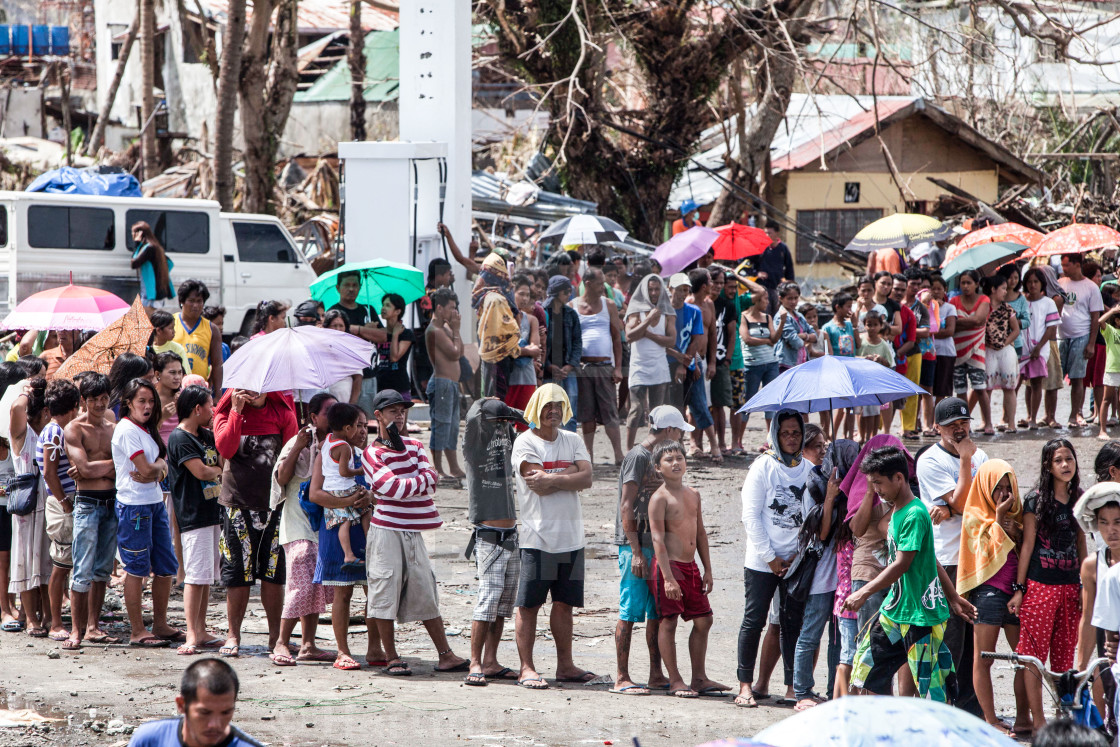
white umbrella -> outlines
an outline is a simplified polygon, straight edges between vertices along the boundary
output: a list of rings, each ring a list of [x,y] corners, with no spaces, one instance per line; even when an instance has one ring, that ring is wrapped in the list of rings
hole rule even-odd
[[[307,325],[294,328],[284,328],[253,339],[229,357],[223,367],[223,383],[225,387],[264,392],[325,388],[348,376],[358,373],[369,366],[374,348],[372,344],[346,332]]]
[[[563,246],[601,243],[611,241],[623,241],[628,235],[628,231],[615,221],[597,215],[577,215],[557,221],[542,232],[540,242],[553,243]]]

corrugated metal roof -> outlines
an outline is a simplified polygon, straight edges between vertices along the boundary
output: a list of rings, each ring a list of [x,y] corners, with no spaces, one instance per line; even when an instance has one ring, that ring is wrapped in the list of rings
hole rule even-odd
[[[298,0],[298,30],[303,33],[318,31],[326,32],[349,29],[349,0]],[[363,29],[367,31],[386,31],[396,29],[399,25],[399,13],[374,7],[367,3],[363,3],[361,13]],[[228,15],[229,0],[200,0],[203,7],[216,19],[223,22]],[[251,19],[252,9],[252,0],[247,0],[247,17]]]
[[[522,199],[533,188],[524,182],[516,183],[503,176],[483,171],[474,171],[471,180],[472,206],[474,211],[530,219],[545,224],[574,215],[596,213],[597,203],[573,198],[552,192],[537,189],[533,194],[532,202]],[[518,196],[516,202],[528,204],[512,204],[507,198],[514,194]]]
[[[364,99],[371,102],[383,102],[396,100],[399,95],[399,57],[400,39],[398,30],[373,32],[366,34],[364,49],[366,60]],[[351,75],[346,61],[340,61],[316,80],[306,91],[298,92],[293,99],[297,103],[340,101],[350,101]]]

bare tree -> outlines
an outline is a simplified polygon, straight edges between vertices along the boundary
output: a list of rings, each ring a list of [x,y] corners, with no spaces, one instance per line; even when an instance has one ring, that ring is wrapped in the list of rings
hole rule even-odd
[[[114,101],[125,71],[130,53],[138,34],[139,24],[139,11],[130,25],[120,50],[114,75],[110,83],[105,99],[99,112],[95,128],[85,149],[85,154],[94,154],[103,143],[106,129]]]
[[[154,92],[155,54],[155,0],[140,0],[139,13],[139,30],[141,61],[141,142],[144,178],[151,178],[159,173],[159,161],[156,146],[156,131],[153,119],[155,108]]]
[[[246,18],[246,0],[230,0],[221,60],[219,80],[216,123],[214,141],[215,145],[214,172],[216,196],[223,210],[234,210],[234,177],[232,172],[233,144],[237,104],[238,80],[240,76]]]
[[[297,55],[298,45],[297,0],[255,0],[250,29],[246,39],[241,68],[240,95],[242,130],[245,146],[245,190],[243,207],[246,212],[272,212],[272,199],[275,182],[274,166],[278,149],[298,84]]]
[[[349,43],[347,59],[351,80],[350,105],[350,129],[352,141],[364,141],[366,137],[365,113],[366,107],[364,96],[366,59],[364,53],[365,37],[361,22],[362,0],[350,0],[349,33]]]

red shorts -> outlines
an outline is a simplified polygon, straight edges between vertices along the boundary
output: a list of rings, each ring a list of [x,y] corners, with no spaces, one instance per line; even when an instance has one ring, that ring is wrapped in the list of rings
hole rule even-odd
[[[1087,364],[1087,371],[1085,379],[1085,386],[1090,387],[1098,387],[1103,385],[1103,378],[1106,366],[1106,347],[1101,344],[1097,344],[1092,355]]]
[[[682,562],[670,561],[672,574],[681,588],[682,598],[678,600],[669,599],[665,593],[664,580],[655,561],[649,583],[655,599],[659,616],[664,617],[679,615],[686,621],[712,614],[707,594],[704,593],[702,576],[695,562]]]
[[[1081,616],[1081,603],[1080,584],[1050,585],[1028,580],[1028,585],[1019,614],[1020,622],[1020,638],[1016,651],[1021,655],[1032,655],[1045,663],[1049,657],[1051,670],[1064,672],[1073,667]]]
[[[526,407],[537,387],[532,385],[512,385],[507,388],[505,400],[505,404],[513,408],[523,411]],[[522,431],[527,430],[527,426],[515,425],[518,431]]]

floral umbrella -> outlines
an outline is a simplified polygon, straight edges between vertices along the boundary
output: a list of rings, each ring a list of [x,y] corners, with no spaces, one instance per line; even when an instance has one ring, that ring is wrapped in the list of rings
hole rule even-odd
[[[129,309],[121,316],[91,338],[68,358],[53,375],[55,379],[72,378],[75,374],[85,371],[94,371],[107,374],[116,358],[126,352],[144,355],[153,328],[138,295]]]
[[[945,261],[949,262],[966,250],[984,244],[1002,242],[1009,242],[1033,248],[1045,238],[1046,234],[1031,228],[1012,222],[991,225],[972,231],[961,238],[946,254]]]
[[[1047,234],[1043,240],[1021,256],[1028,258],[1087,252],[1112,247],[1120,246],[1120,232],[1107,226],[1096,224],[1082,224],[1074,223]]]

